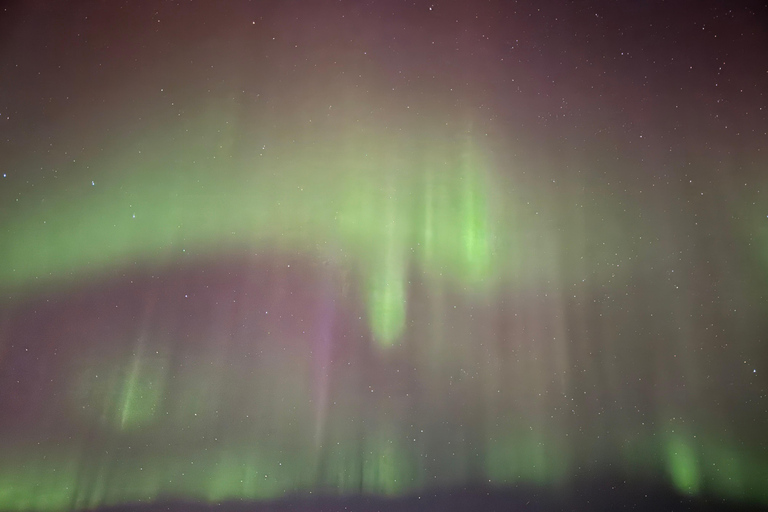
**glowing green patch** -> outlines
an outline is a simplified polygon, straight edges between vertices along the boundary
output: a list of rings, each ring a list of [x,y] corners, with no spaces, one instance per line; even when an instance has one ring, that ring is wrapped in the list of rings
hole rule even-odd
[[[670,438],[667,443],[667,466],[673,484],[678,491],[688,494],[697,494],[701,489],[702,481],[702,477],[696,452],[692,444],[681,436],[675,435]]]

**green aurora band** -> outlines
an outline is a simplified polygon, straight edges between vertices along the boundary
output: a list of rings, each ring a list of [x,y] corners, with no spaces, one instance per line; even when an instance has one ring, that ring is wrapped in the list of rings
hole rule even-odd
[[[258,251],[265,248],[313,254],[320,258],[342,258],[366,277],[371,329],[383,345],[395,343],[405,323],[406,293],[405,284],[411,263],[436,278],[449,277],[462,284],[475,287],[488,286],[499,274],[499,262],[511,255],[503,248],[512,247],[514,232],[493,232],[488,191],[493,185],[481,152],[465,139],[452,149],[434,143],[423,152],[423,169],[398,154],[398,139],[386,142],[378,135],[374,143],[363,141],[333,157],[334,150],[301,150],[281,160],[240,168],[230,163],[217,165],[214,150],[189,157],[189,150],[159,150],[169,156],[146,163],[130,162],[126,154],[140,155],[142,151],[133,147],[118,158],[118,164],[95,162],[119,169],[90,183],[63,184],[66,193],[50,199],[42,195],[24,198],[26,205],[11,218],[2,218],[6,231],[3,245],[0,284],[17,291],[41,282],[48,286],[70,283],[130,266],[160,267],[194,253],[198,258],[215,257],[218,250]],[[173,159],[178,153],[187,155],[183,163]]]
[[[300,141],[275,154],[234,160],[217,134],[227,120],[204,119],[199,124],[214,127],[127,145],[117,156],[87,163],[102,169],[90,184],[62,177],[53,195],[43,186],[21,200],[17,210],[3,212],[0,286],[18,302],[51,290],[66,290],[126,272],[213,261],[225,252],[301,254],[345,268],[355,274],[377,355],[386,361],[396,357],[410,318],[409,296],[415,277],[434,294],[433,307],[444,320],[450,294],[467,297],[462,308],[477,307],[478,327],[491,318],[485,305],[501,289],[535,290],[575,269],[614,287],[629,279],[623,269],[602,264],[612,251],[638,234],[621,228],[625,206],[585,213],[580,205],[561,214],[576,224],[587,216],[606,218],[603,226],[615,236],[594,251],[594,263],[584,263],[582,250],[558,259],[551,255],[570,225],[555,226],[535,204],[543,193],[503,178],[483,144],[464,132],[451,143],[440,143],[425,136],[412,140],[382,132],[332,140]],[[73,368],[65,408],[96,432],[87,438],[28,442],[0,441],[0,510],[65,511],[164,499],[192,499],[213,502],[234,499],[268,500],[299,492],[398,495],[471,482],[499,486],[530,483],[545,487],[568,487],[570,477],[583,463],[569,453],[570,441],[554,427],[558,420],[533,413],[519,417],[509,414],[510,404],[489,400],[475,411],[468,396],[495,394],[455,369],[462,363],[480,361],[518,393],[515,406],[524,411],[537,391],[568,388],[542,382],[523,360],[508,369],[480,354],[483,329],[458,333],[465,341],[448,349],[445,322],[435,321],[412,363],[418,375],[458,375],[450,381],[484,447],[470,453],[461,427],[447,433],[452,449],[429,458],[417,456],[414,446],[435,453],[422,429],[407,430],[395,421],[398,404],[380,405],[364,427],[332,413],[325,416],[325,439],[320,443],[314,434],[312,359],[298,350],[267,349],[255,372],[228,368],[214,355],[191,360],[171,374],[169,356],[144,342],[130,356],[84,358]],[[622,444],[624,451],[606,456],[627,474],[640,478],[662,476],[683,494],[709,493],[768,504],[768,463],[735,439],[724,439],[700,426],[661,424]],[[452,410],[442,387],[424,391],[439,412]],[[231,418],[238,412],[241,423],[231,432],[216,431],[217,417]],[[238,406],[222,402],[224,391],[244,389]],[[528,348],[544,358],[558,356],[557,345]],[[169,438],[180,424],[185,432],[172,443],[154,443],[154,438]]]

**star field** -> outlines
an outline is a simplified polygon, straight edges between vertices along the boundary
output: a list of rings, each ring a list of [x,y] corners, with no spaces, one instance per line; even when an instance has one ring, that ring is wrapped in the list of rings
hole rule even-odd
[[[767,7],[761,2],[378,1],[78,2],[11,2],[0,19],[0,511],[245,507],[294,510],[595,510],[600,509],[711,510],[768,505],[768,200]]]

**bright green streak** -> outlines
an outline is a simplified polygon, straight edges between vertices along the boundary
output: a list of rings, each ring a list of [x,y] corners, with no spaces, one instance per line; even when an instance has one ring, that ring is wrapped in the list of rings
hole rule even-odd
[[[93,368],[86,369],[73,376],[78,383],[73,397],[79,410],[101,423],[126,432],[149,425],[156,419],[163,396],[166,373],[165,362],[157,359],[145,359],[135,354],[127,363],[97,366],[98,371]]]
[[[125,430],[139,427],[151,422],[156,413],[157,406],[161,398],[161,394],[156,376],[150,375],[139,367],[140,363],[136,362],[122,391],[120,421],[120,427]]]
[[[694,448],[689,441],[685,440],[682,436],[674,435],[669,439],[667,449],[667,462],[670,475],[673,483],[680,492],[688,494],[697,494],[701,488],[701,474],[697,455]]]

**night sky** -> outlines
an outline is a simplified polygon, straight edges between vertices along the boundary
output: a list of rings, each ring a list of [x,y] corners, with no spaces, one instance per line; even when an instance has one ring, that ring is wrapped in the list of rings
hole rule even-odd
[[[768,507],[768,4],[756,1],[377,0],[233,1],[24,0],[0,6],[0,511],[135,510],[616,510],[678,510]]]

